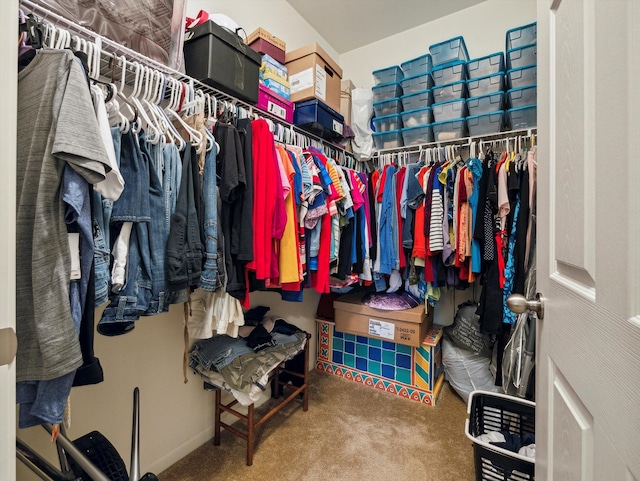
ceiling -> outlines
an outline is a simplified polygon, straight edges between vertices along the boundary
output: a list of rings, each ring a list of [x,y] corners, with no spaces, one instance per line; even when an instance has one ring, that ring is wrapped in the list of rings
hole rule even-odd
[[[445,16],[480,3],[485,0],[285,0],[340,54],[349,51]]]

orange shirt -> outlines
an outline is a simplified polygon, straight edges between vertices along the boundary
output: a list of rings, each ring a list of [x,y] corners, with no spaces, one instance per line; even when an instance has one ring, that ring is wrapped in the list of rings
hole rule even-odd
[[[281,284],[301,281],[300,274],[300,261],[298,245],[297,219],[295,202],[291,189],[285,197],[285,208],[287,216],[287,220],[282,238],[280,242],[279,261],[279,279]],[[289,183],[293,186],[295,171],[292,165],[290,156],[282,146],[277,145],[276,148]]]

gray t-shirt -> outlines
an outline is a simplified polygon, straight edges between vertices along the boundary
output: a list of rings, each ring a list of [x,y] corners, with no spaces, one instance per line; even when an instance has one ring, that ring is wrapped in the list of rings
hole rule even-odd
[[[60,188],[66,162],[91,184],[105,179],[108,160],[100,134],[87,83],[81,66],[69,50],[43,50],[19,73],[18,82],[16,265],[16,325],[19,346],[17,356],[17,381],[53,379],[72,371],[82,364],[81,350],[71,315],[69,302],[70,254]]]

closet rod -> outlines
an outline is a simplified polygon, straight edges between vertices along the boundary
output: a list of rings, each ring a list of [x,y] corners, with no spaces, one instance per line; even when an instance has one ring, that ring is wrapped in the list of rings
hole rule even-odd
[[[138,52],[100,35],[53,12],[31,0],[20,0],[19,4],[21,8],[37,16],[41,21],[48,22],[57,27],[61,25],[72,34],[77,35],[81,38],[92,41],[99,46],[101,56],[100,73],[109,72],[111,68],[114,54],[125,58],[128,64],[135,61],[146,67],[150,67],[164,74],[182,82],[193,85],[197,89],[214,97],[219,102],[226,102],[234,106],[239,106],[251,113],[255,113],[259,116],[294,132],[308,140],[307,145],[323,146],[326,155],[333,150],[340,152],[344,157],[353,157],[353,154],[347,151],[342,147],[304,130],[272,114],[203,83],[185,74],[147,57]],[[108,51],[103,50],[103,46],[108,46]]]
[[[436,148],[451,145],[461,147],[470,146],[474,142],[490,142],[504,140],[513,140],[519,137],[527,138],[537,133],[537,128],[514,130],[485,135],[469,137],[464,137],[455,139],[438,141],[407,146],[376,150],[373,155],[374,157],[385,154],[405,153],[410,154],[415,153],[419,153],[426,148]]]

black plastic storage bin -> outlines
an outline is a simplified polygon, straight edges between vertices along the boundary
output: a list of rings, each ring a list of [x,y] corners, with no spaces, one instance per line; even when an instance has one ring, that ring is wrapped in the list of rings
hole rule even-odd
[[[252,104],[256,104],[258,99],[259,70],[262,62],[260,54],[256,52],[245,44],[241,37],[211,21],[208,21],[195,27],[187,32],[188,39],[184,45],[184,55],[186,74],[226,93]]]
[[[294,118],[294,124],[324,139],[331,141],[337,141],[343,137],[343,133],[344,117],[340,114],[322,102],[316,99],[312,99],[305,101],[295,103]]]
[[[535,460],[479,440],[478,436],[494,431],[506,431],[521,436],[528,434],[535,434],[535,403],[530,401],[502,394],[484,391],[473,391],[470,395],[467,408],[468,418],[465,424],[466,436],[473,441],[476,481],[533,481],[535,473]]]

